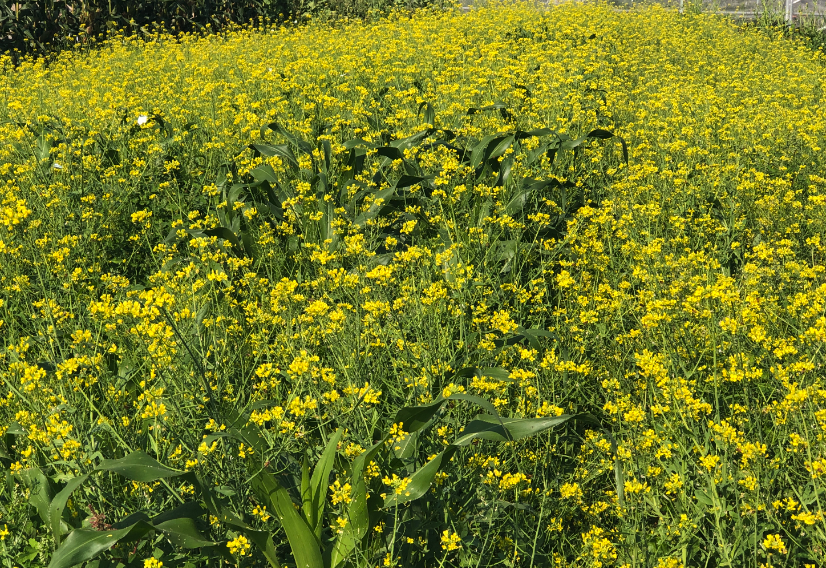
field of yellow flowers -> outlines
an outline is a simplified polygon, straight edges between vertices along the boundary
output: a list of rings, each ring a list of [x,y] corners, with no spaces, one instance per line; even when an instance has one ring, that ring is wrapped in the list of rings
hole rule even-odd
[[[826,167],[826,58],[799,43],[707,15],[686,15],[655,7],[618,12],[605,5],[576,3],[547,7],[511,3],[455,12],[398,13],[372,23],[246,28],[218,35],[110,39],[92,53],[64,53],[52,61],[4,62],[0,82],[0,463],[0,558],[4,567],[95,567],[298,566],[302,568],[489,566],[559,567],[820,566],[826,564]]]

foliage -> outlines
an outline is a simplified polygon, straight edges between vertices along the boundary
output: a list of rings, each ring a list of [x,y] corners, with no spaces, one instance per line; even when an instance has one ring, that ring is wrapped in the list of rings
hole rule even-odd
[[[823,564],[826,397],[821,375],[826,327],[824,142],[826,138],[823,56],[800,43],[702,14],[683,16],[655,7],[623,13],[580,3],[550,8],[495,5],[468,13],[395,13],[376,22],[238,29],[222,35],[157,35],[148,43],[126,35],[108,39],[94,55],[66,51],[49,62],[5,59],[0,82],[0,301],[0,458],[7,476],[0,490],[0,561],[5,566],[312,566],[746,566]]]
[[[432,4],[427,0],[178,0],[26,0],[19,2],[11,0],[0,0],[0,53],[10,52],[16,62],[22,54],[53,55],[57,50],[91,46],[113,33],[128,33],[150,40],[160,31],[173,33],[188,32],[218,32],[228,30],[240,24],[295,21],[312,15],[365,18],[373,12],[382,12],[394,8],[418,8]]]

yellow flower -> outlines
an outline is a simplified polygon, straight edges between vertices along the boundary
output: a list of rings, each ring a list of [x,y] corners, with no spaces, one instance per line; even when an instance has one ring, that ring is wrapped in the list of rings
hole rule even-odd
[[[441,537],[441,546],[444,551],[449,552],[457,550],[461,548],[461,539],[458,534],[449,530],[443,530]]]
[[[787,550],[779,534],[768,534],[762,542],[762,546],[769,552],[775,552],[779,554],[786,554]]]
[[[251,546],[246,537],[241,535],[234,539],[227,542],[227,546],[231,554],[243,557],[247,554]]]

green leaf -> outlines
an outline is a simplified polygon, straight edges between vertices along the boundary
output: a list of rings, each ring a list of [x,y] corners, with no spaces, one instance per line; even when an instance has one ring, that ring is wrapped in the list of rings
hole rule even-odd
[[[374,194],[374,200],[371,204],[368,210],[362,213],[355,219],[354,224],[359,227],[363,227],[367,222],[375,218],[387,204],[387,202],[396,190],[396,187],[391,186]]]
[[[460,377],[490,377],[502,381],[513,382],[513,378],[511,380],[509,371],[501,368],[487,367],[468,367],[459,370],[456,375]]]
[[[183,548],[197,548],[215,545],[215,542],[206,539],[197,528],[196,521],[192,518],[182,517],[155,524],[154,527],[159,530],[176,546]]]
[[[255,530],[250,527],[229,510],[218,500],[210,487],[203,484],[196,474],[188,471],[184,478],[195,486],[201,495],[209,513],[222,523],[245,535],[262,553],[273,568],[281,568],[281,564],[277,556],[275,548],[268,532]]]
[[[546,128],[542,128],[533,130],[529,131],[517,131],[515,134],[515,138],[520,140],[526,138],[533,137],[537,137],[551,135],[556,134],[556,131]]]
[[[433,417],[439,410],[446,400],[441,397],[430,404],[403,408],[397,412],[393,422],[399,424],[403,424],[403,428],[406,432],[413,433],[417,431],[430,422]]]
[[[38,514],[45,524],[50,524],[50,516],[49,507],[54,495],[49,479],[45,476],[39,468],[32,468],[21,471],[18,475],[30,491],[28,502],[37,510]]]
[[[389,145],[398,148],[402,150],[407,150],[412,148],[417,145],[423,140],[429,136],[431,131],[422,131],[403,139],[392,141]]]
[[[180,505],[173,509],[159,514],[151,518],[150,522],[154,525],[176,519],[185,518],[196,518],[204,515],[207,511],[198,502],[190,501]],[[190,473],[189,478],[191,479],[195,475]]]
[[[510,419],[487,415],[479,415],[465,427],[460,437],[452,444],[458,446],[467,446],[473,439],[481,439],[495,441],[519,440],[559,426],[571,420],[579,417],[579,415],[563,415],[555,417],[526,419]]]
[[[273,146],[265,144],[250,144],[249,147],[264,156],[271,157],[276,156],[283,160],[290,167],[295,170],[299,170],[299,165],[291,149],[285,145],[277,145]]]
[[[559,337],[553,333],[543,329],[534,328],[528,329],[523,328],[520,326],[517,330],[518,333],[525,337],[533,348],[539,350],[541,346],[537,337],[545,337],[555,339]]]
[[[386,146],[384,147],[380,147],[376,149],[377,154],[381,156],[385,157],[391,160],[404,160],[404,155],[402,151],[398,148],[390,146]]]
[[[523,419],[500,419],[510,434],[513,440],[519,440],[559,426],[575,418],[575,415],[562,415],[554,417]]]
[[[274,511],[286,533],[296,564],[298,568],[324,568],[319,542],[305,520],[300,516],[287,492],[268,471],[262,470],[253,479],[252,486],[261,501],[269,508]]]
[[[385,448],[385,443],[391,437],[386,434],[383,438],[366,451],[360,455],[353,461],[352,468],[352,485],[355,486],[356,482],[361,479],[364,469],[375,457],[381,450]]]
[[[121,459],[111,460],[103,460],[96,470],[110,471],[121,475],[131,480],[145,483],[167,478],[180,476],[185,474],[186,472],[175,470],[165,466],[141,450],[138,450]]]
[[[266,181],[272,184],[277,184],[278,180],[277,175],[272,167],[268,164],[264,164],[253,169],[250,173],[256,181]]]
[[[323,562],[325,567],[336,568],[346,560],[349,555],[356,547],[359,542],[351,530],[348,524],[336,538],[334,542],[325,549],[323,556]]]
[[[307,142],[292,134],[281,125],[277,123],[270,123],[261,128],[262,136],[265,129],[268,128],[280,134],[303,152],[308,154],[312,154],[312,146]]]
[[[128,527],[119,530],[107,531],[100,531],[89,529],[79,529],[72,531],[54,553],[47,568],[68,568],[89,560],[109,549],[120,541],[129,538],[140,538],[154,528],[143,520]]]
[[[508,215],[514,216],[522,211],[533,190],[523,187],[515,191],[513,195],[505,207],[505,210]]]
[[[310,526],[313,530],[317,539],[321,539],[321,532],[328,485],[338,444],[342,435],[342,430],[338,429],[330,439],[319,461],[314,469],[310,484],[312,495],[312,510],[313,516],[311,517]]]
[[[241,243],[235,234],[229,229],[225,227],[218,227],[216,228],[203,230],[203,233],[208,236],[214,236],[228,241],[235,247],[241,250],[242,246]]]
[[[602,129],[596,129],[589,132],[586,136],[586,138],[608,139],[616,137],[621,144],[624,162],[628,165],[628,151],[626,142],[623,138],[609,131]]]
[[[52,146],[52,142],[49,138],[45,132],[37,138],[34,150],[35,156],[38,161],[39,162],[49,157]]]
[[[437,474],[440,470],[443,464],[447,464],[457,448],[453,446],[448,446],[445,450],[433,458],[424,466],[418,470],[409,478],[409,482],[404,491],[400,494],[394,493],[388,496],[384,501],[384,508],[397,506],[417,499],[424,495],[431,486]]]
[[[494,417],[498,418],[499,414],[493,404],[486,400],[478,396],[461,393],[454,393],[448,398],[451,400],[464,400],[470,402],[479,406],[491,413]]]
[[[78,488],[89,477],[89,473],[72,478],[68,481],[66,485],[55,497],[52,501],[49,507],[49,515],[52,534],[56,544],[60,543],[63,532],[61,528],[62,515],[68,500],[74,490]]]
[[[302,509],[305,519],[312,529],[315,527],[313,508],[313,493],[310,482],[310,477],[311,477],[308,457],[305,452],[301,466],[301,493]]]
[[[465,426],[460,436],[451,444],[458,447],[463,447],[469,445],[473,440],[478,439],[493,441],[510,441],[510,435],[506,428],[500,423],[485,419],[490,417],[485,415],[481,415]]]
[[[366,485],[363,478],[353,481],[353,488],[351,494],[351,500],[347,509],[348,524],[343,528],[343,532],[339,534],[334,542],[324,550],[324,563],[327,568],[336,568],[344,561],[369,532],[369,516]]]
[[[367,489],[364,479],[360,479],[354,482],[351,497],[351,501],[348,508],[348,514],[351,529],[358,539],[364,538],[369,530],[369,514],[367,500]]]
[[[507,137],[496,134],[486,136],[475,145],[472,151],[470,161],[470,166],[475,169],[484,161],[486,151],[491,144],[496,144],[495,140],[501,141]]]
[[[494,147],[492,142],[491,144],[492,148],[491,151],[486,153],[485,160],[493,160],[501,156],[510,148],[514,141],[514,136],[512,135],[501,138],[502,139],[497,138],[496,140],[498,141]]]
[[[433,179],[435,177],[432,175],[424,176],[402,175],[394,186],[399,189],[411,186],[426,181]]]
[[[419,112],[420,114],[423,107],[425,108],[424,115],[424,121],[431,126],[435,126],[435,112],[432,106],[429,102],[422,102],[419,106],[417,116]]]

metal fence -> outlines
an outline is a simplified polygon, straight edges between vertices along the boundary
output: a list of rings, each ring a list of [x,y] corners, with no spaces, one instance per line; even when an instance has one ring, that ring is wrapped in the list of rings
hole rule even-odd
[[[620,8],[629,8],[633,6],[652,2],[670,6],[678,9],[682,12],[691,11],[698,11],[716,13],[737,19],[750,20],[762,17],[775,22],[780,22],[784,21],[789,24],[803,24],[822,31],[826,31],[826,0],[639,0],[613,0],[613,4]]]

